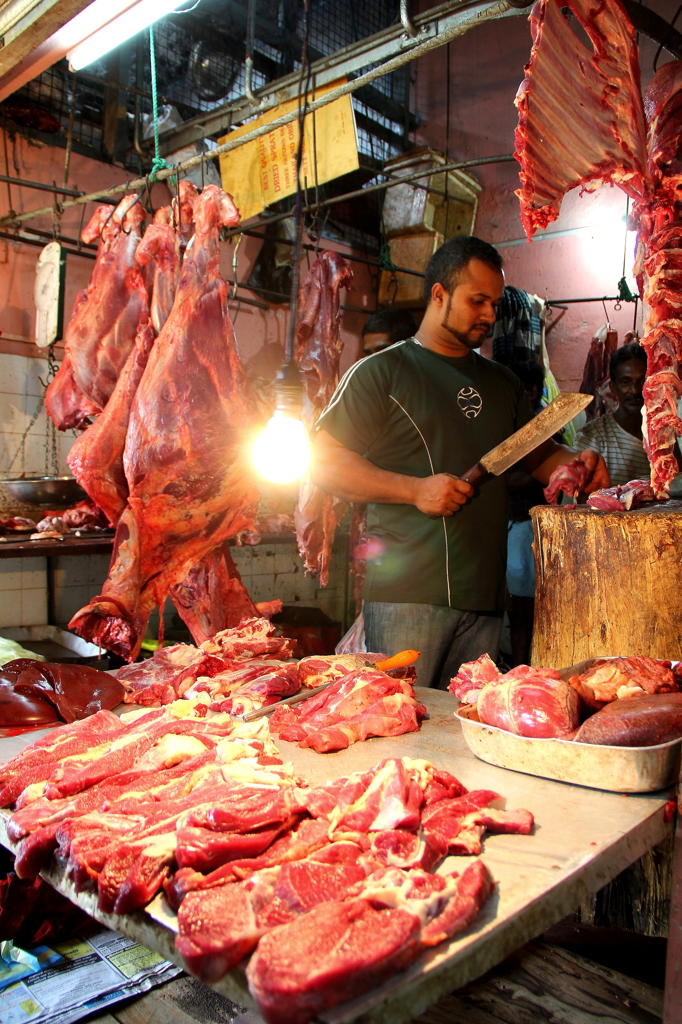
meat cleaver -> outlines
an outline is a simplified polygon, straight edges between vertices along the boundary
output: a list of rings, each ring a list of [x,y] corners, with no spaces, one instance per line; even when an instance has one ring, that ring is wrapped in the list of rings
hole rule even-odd
[[[489,473],[499,476],[562,428],[589,405],[594,396],[577,393],[562,392],[533,419],[482,457],[477,464],[459,477],[473,486]]]

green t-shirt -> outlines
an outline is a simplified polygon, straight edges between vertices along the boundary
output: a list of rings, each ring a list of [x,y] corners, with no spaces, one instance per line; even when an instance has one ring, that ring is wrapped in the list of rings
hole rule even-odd
[[[384,470],[420,477],[445,472],[460,476],[490,450],[533,417],[530,405],[520,380],[504,366],[472,352],[458,359],[433,352],[411,338],[356,362],[344,376],[317,424],[344,445]],[[507,492],[505,477],[488,476],[476,488],[474,499],[452,516],[432,519],[411,505],[369,503],[367,525],[372,542],[363,595],[369,601],[426,603],[479,612],[499,610],[502,606],[506,560]]]

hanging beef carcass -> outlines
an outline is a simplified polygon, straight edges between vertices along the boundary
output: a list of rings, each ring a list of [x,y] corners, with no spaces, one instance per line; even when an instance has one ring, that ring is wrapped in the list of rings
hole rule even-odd
[[[149,266],[152,280],[151,317],[154,330],[158,335],[171,312],[179,279],[183,256],[194,229],[193,209],[198,195],[197,189],[191,182],[181,181],[178,185],[178,195],[171,206],[161,208],[155,213],[153,222],[147,230],[135,253],[135,259],[140,266]]]
[[[173,309],[153,348],[133,403],[123,459],[130,499],[119,522],[109,576],[100,595],[74,616],[69,627],[130,660],[136,656],[150,613],[207,553],[247,526],[259,500],[248,454],[248,431],[257,419],[256,398],[240,362],[227,309],[227,287],[220,277],[218,236],[220,225],[235,226],[240,218],[229,196],[216,186],[207,186],[195,204],[195,236],[185,256]]]
[[[136,195],[132,194],[123,199],[114,210],[109,206],[100,206],[80,235],[85,242],[99,241],[98,253],[88,287],[78,294],[64,340],[65,357],[46,394],[46,408],[58,429],[82,428],[88,424],[89,418],[102,410],[110,397],[134,343],[138,325],[146,320],[149,314],[147,291],[134,257],[141,238],[140,231],[145,212]]]
[[[317,259],[302,286],[299,299],[300,317],[296,332],[297,340],[296,358],[304,378],[303,422],[311,435],[318,417],[331,398],[338,383],[340,358],[343,346],[340,336],[340,288],[349,286],[353,272],[340,254],[325,250]],[[334,532],[347,504],[322,490],[307,479],[301,483],[295,517],[298,548],[308,573],[319,577],[321,587],[327,586]]]
[[[530,20],[533,45],[525,76],[516,96],[519,121],[515,136],[522,188],[517,192],[521,205],[521,218],[528,237],[557,218],[564,194],[579,185],[592,192],[607,181],[617,184],[636,200],[648,198],[649,188],[646,158],[646,137],[635,32],[619,0],[542,0],[533,7]],[[595,52],[590,52],[570,26],[569,17],[574,16],[590,38]]]
[[[202,643],[220,631],[237,626],[245,618],[259,617],[259,610],[250,598],[229,550],[229,544],[226,540],[222,545],[211,551],[194,566],[183,580],[171,588],[170,595],[183,620],[188,627],[196,644]],[[273,608],[272,613],[282,610],[281,602],[277,602],[278,607]]]
[[[128,486],[123,467],[123,456],[132,402],[147,364],[155,336],[150,319],[138,328],[134,346],[129,354],[122,372],[106,408],[74,443],[67,457],[67,462],[75,478],[105,515],[112,526],[116,525],[127,504]]]
[[[123,456],[132,402],[146,365],[155,338],[171,311],[184,251],[193,226],[192,209],[198,193],[190,182],[181,182],[174,203],[157,211],[135,253],[137,264],[150,267],[152,282],[150,308],[150,319],[139,325],[134,344],[105,409],[72,446],[67,461],[76,479],[105,514],[112,526],[116,525],[126,505],[129,491],[123,465]]]
[[[633,219],[639,228],[638,276],[649,311],[642,343],[647,352],[647,376],[643,391],[645,405],[644,444],[652,466],[652,486],[658,497],[666,496],[672,480],[680,470],[676,453],[677,439],[682,433],[678,404],[682,394],[682,206],[679,189],[682,185],[682,62],[674,60],[659,69],[646,93],[644,103],[649,130],[648,138],[649,168],[654,187],[652,202],[635,204]]]

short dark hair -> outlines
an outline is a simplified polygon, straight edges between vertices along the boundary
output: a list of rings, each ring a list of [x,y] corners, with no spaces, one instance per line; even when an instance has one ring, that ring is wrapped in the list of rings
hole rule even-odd
[[[521,381],[525,390],[529,390],[534,386],[538,388],[541,395],[544,385],[545,372],[540,364],[536,360],[528,359],[530,360],[516,361],[512,362],[508,367]]]
[[[413,336],[418,329],[418,323],[413,313],[408,310],[393,308],[385,308],[377,311],[368,318],[362,329],[362,336],[371,333],[386,333],[391,343],[407,339]]]
[[[625,345],[615,351],[611,357],[609,368],[609,375],[611,380],[615,380],[615,376],[618,368],[624,362],[635,359],[647,363],[647,358],[646,351],[641,344],[634,342]]]
[[[494,246],[474,236],[461,235],[445,243],[433,254],[426,268],[424,284],[424,301],[427,306],[431,298],[431,292],[434,284],[439,283],[451,294],[458,282],[461,273],[472,259],[477,259],[501,273],[503,265],[503,258]]]

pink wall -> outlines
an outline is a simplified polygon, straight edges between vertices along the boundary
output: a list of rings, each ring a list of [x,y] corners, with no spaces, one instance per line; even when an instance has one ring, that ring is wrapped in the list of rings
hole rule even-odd
[[[450,43],[450,125],[446,125],[447,76],[446,51],[444,47],[417,62],[413,71],[415,104],[424,121],[414,141],[449,153],[451,160],[464,160],[513,153],[517,114],[513,101],[532,47],[526,13],[483,25]],[[622,272],[625,232],[616,219],[625,213],[626,197],[619,189],[606,187],[594,194],[580,197],[578,189],[565,198],[559,220],[550,225],[549,231],[586,230],[548,240],[506,246],[500,250],[505,260],[507,282],[550,299],[615,295]],[[553,313],[547,338],[551,365],[562,387],[578,386],[590,337],[605,321],[603,305],[594,303],[577,305]],[[473,172],[483,186],[475,233],[495,244],[523,239],[515,189],[519,187],[517,163],[513,162],[474,168]],[[607,302],[608,317],[619,332],[621,343],[624,332],[632,329],[634,306],[625,304],[619,313]],[[639,49],[644,88],[650,82],[656,45],[642,36]],[[658,14],[670,21],[678,5],[672,0],[661,0],[654,5]],[[671,58],[664,50],[659,63],[664,63]],[[641,332],[641,310],[637,325]],[[422,3],[422,11],[432,4]]]
[[[33,340],[35,314],[33,296],[35,268],[40,248],[0,239],[0,343],[3,333]],[[242,303],[236,316],[235,328],[242,359],[254,369],[270,368],[273,375],[282,358],[289,308],[284,304],[270,307],[268,312]],[[0,173],[46,183],[63,182],[65,150],[35,145],[17,135],[14,140],[7,136],[8,173],[3,160],[4,151],[0,146]],[[69,187],[91,192],[125,181],[127,176],[121,168],[103,164],[73,153],[71,157]],[[353,262],[353,287],[342,296],[344,304],[372,310],[376,303],[369,267]],[[69,315],[78,291],[87,284],[94,263],[81,257],[67,256],[65,317]],[[344,311],[342,317],[342,336],[344,341],[343,370],[358,357],[361,328],[366,317],[359,313]],[[10,186],[11,207],[18,213],[47,206],[51,201],[50,193]],[[245,237],[238,251],[238,279],[245,282],[261,244],[257,239]],[[64,210],[59,231],[65,236],[77,239],[81,223],[82,206]],[[222,245],[222,271],[225,277],[232,278],[232,244],[225,241]],[[156,185],[153,191],[154,206],[169,202],[170,194],[165,185]],[[52,216],[48,215],[30,221],[31,225],[45,231],[52,231]],[[9,208],[7,186],[0,183],[0,216],[4,216]],[[302,261],[300,274],[305,275],[315,254],[307,254]],[[94,213],[96,203],[87,203],[83,223]],[[348,253],[348,247],[335,243],[326,242],[327,247]],[[257,298],[249,292],[243,292],[246,297]],[[28,350],[37,355],[39,351],[33,347]]]

